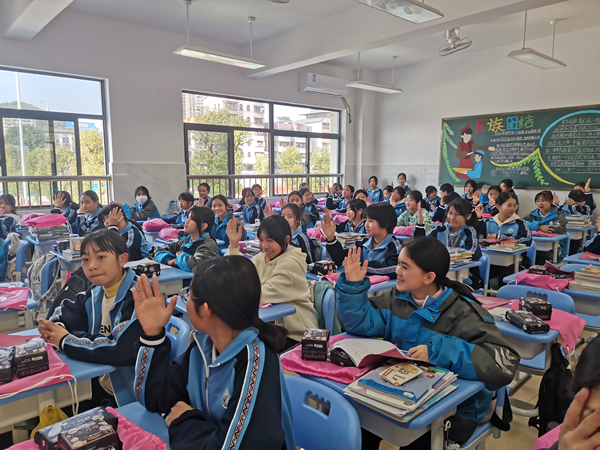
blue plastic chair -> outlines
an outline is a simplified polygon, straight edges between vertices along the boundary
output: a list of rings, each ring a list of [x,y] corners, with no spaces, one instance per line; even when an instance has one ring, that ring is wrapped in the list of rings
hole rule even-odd
[[[40,292],[42,296],[50,289],[56,278],[57,271],[60,270],[59,261],[57,257],[55,257],[44,265],[42,269],[41,277]]]
[[[536,262],[537,246],[535,242],[535,241],[532,240],[529,248],[526,254],[530,261],[533,266]]]
[[[30,242],[24,240],[20,240],[20,244],[17,250],[16,254],[15,267],[16,277],[16,281],[22,281],[23,275],[22,277],[22,272],[25,267],[26,269],[26,262],[25,251]]]
[[[325,328],[330,331],[331,335],[333,332],[333,326],[335,317],[336,305],[336,293],[335,289],[328,289],[325,294],[323,298],[322,307],[322,312],[323,320],[325,324]]]
[[[291,403],[294,431],[297,446],[312,450],[361,450],[361,430],[359,418],[354,408],[344,397],[330,388],[314,381],[291,375],[284,375]],[[308,398],[319,405],[320,410],[306,403]],[[321,411],[329,407],[328,414]]]
[[[173,316],[165,328],[166,332],[166,336],[168,336],[171,341],[171,348],[170,359],[172,360],[185,353],[188,347],[188,342],[191,329],[188,323],[181,319]]]
[[[484,289],[479,289],[475,291],[475,295],[482,295],[487,296],[489,283],[490,271],[491,264],[489,256],[485,253],[483,253],[480,259],[481,265],[479,268],[480,275],[483,279],[484,285]]]
[[[496,439],[500,438],[501,432],[498,428],[494,427],[489,421],[478,425],[470,439],[461,446],[461,450],[485,450],[485,440],[492,435]],[[497,392],[496,414],[500,417],[502,417],[502,410],[505,400],[506,387],[502,387]]]

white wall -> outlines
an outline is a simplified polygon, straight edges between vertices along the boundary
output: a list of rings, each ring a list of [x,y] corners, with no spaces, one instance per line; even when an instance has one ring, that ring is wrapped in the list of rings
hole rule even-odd
[[[56,18],[31,41],[25,42],[0,38],[0,66],[18,67],[94,77],[108,80],[109,127],[111,154],[109,158],[114,180],[114,198],[120,201],[133,201],[133,188],[141,184],[147,185],[161,212],[165,210],[169,200],[178,196],[186,186],[183,139],[182,107],[181,92],[186,89],[210,93],[232,95],[341,109],[343,105],[339,99],[298,92],[297,70],[261,79],[247,78],[241,69],[174,55],[173,51],[185,43],[185,35],[68,10]],[[353,154],[354,142],[354,125],[348,125],[346,131],[345,143],[347,158],[342,160],[342,172],[354,173],[356,162]],[[301,69],[352,80],[355,73],[344,69],[321,65]],[[191,37],[190,43],[234,54],[242,54],[241,48]],[[350,92],[347,98],[354,110],[354,94]]]
[[[442,118],[586,105],[600,104],[600,92],[598,81],[600,70],[600,54],[597,50],[597,44],[600,40],[600,27],[557,36],[555,56],[568,64],[565,69],[543,70],[509,59],[506,55],[520,46],[513,45],[472,52],[461,52],[427,62],[400,68],[397,84],[405,93],[393,95],[377,94],[375,124],[375,146],[371,161],[363,166],[363,175],[374,174],[388,182],[400,171],[408,172],[410,185],[423,191],[428,184],[438,185]],[[534,209],[533,197],[539,190],[517,190],[522,205],[520,210],[522,214]],[[528,41],[527,46],[543,52],[550,52],[551,40]],[[377,73],[379,83],[389,83],[390,70]],[[565,191],[558,193],[562,200],[567,195]]]

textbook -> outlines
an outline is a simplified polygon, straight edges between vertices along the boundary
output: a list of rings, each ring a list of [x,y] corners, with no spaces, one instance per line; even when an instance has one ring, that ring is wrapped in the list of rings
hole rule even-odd
[[[329,349],[330,352],[335,349],[339,349],[343,350],[357,367],[362,367],[379,364],[391,358],[413,361],[418,361],[424,364],[429,363],[415,359],[408,356],[408,352],[403,350],[398,349],[395,345],[388,341],[377,339],[345,339],[332,344]]]
[[[448,247],[448,251],[450,255],[451,262],[451,266],[455,267],[471,263],[473,256],[473,252],[460,248],[452,247]]]
[[[354,248],[356,241],[360,240],[366,236],[366,234],[355,233],[349,232],[345,232],[341,233],[337,233],[337,239],[340,243],[344,249]]]

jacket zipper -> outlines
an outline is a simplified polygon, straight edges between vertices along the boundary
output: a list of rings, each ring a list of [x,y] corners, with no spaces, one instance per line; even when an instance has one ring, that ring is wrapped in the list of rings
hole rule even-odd
[[[195,335],[194,334],[194,339],[202,356],[205,367],[205,398],[207,410],[207,415],[211,414],[210,413],[209,408],[208,386],[209,368],[203,351],[197,340]]]

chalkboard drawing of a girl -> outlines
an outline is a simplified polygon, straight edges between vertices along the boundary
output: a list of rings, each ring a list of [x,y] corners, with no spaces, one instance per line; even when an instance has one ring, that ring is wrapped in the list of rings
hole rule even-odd
[[[467,171],[472,171],[475,167],[471,155],[478,150],[484,151],[494,151],[495,147],[476,144],[472,139],[473,131],[470,125],[467,125],[461,129],[461,142],[459,142],[456,156],[459,160],[459,167],[454,169],[461,178],[465,178]]]

